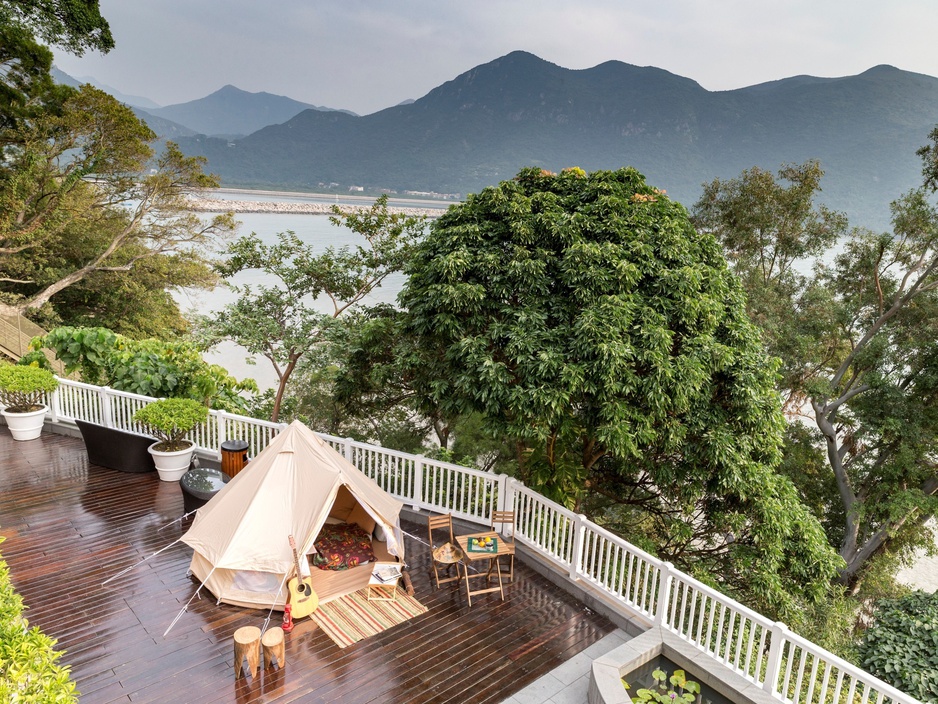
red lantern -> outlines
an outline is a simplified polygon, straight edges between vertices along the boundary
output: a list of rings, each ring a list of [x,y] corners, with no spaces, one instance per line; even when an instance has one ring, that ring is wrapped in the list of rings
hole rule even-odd
[[[294,627],[292,616],[292,608],[290,604],[286,604],[284,607],[282,629],[284,632],[288,633],[292,631]]]

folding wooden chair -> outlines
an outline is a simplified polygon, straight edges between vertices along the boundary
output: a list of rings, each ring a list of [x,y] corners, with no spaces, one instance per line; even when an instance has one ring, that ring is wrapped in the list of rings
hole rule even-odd
[[[493,511],[491,515],[491,529],[499,533],[500,537],[508,549],[509,569],[507,573],[501,572],[507,574],[509,581],[513,581],[513,567],[515,552],[515,545],[513,536],[515,527],[515,511]],[[504,529],[506,525],[510,527],[512,533],[511,537],[506,537],[504,533]],[[496,568],[501,571],[499,559],[496,559]]]
[[[463,559],[463,553],[460,547],[456,544],[453,531],[451,514],[428,517],[428,541],[431,547],[431,565],[437,588],[444,583],[458,581],[460,577],[458,567],[455,576],[450,574],[451,568]],[[434,530],[439,532],[446,531],[446,542],[434,543]],[[438,572],[442,570],[447,576],[441,579]]]

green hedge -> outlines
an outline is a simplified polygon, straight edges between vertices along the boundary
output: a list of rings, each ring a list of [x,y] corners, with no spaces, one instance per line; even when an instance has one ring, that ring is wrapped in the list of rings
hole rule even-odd
[[[892,685],[923,702],[938,704],[938,593],[930,594],[918,591],[898,599],[884,600],[877,602],[874,625],[868,629],[859,646],[861,666]]]
[[[30,628],[26,619],[22,617],[23,605],[22,598],[15,592],[9,577],[9,570],[5,561],[0,556],[0,702],[47,704],[78,704],[78,695],[75,685],[70,679],[69,667],[56,664],[62,653],[53,650],[56,641],[45,635],[35,627]]]

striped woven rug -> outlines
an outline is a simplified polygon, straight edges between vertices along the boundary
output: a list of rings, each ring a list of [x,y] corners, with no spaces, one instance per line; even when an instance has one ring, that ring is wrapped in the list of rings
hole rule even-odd
[[[363,639],[374,635],[426,612],[427,608],[414,598],[399,589],[395,601],[368,601],[366,588],[358,591],[320,605],[311,617],[340,648],[344,648]]]

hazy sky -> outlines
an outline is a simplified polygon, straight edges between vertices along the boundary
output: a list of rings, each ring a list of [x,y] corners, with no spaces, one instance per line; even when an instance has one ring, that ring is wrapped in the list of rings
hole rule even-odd
[[[610,60],[661,68],[695,80],[708,90],[725,90],[800,74],[823,76],[854,75],[881,63],[938,77],[938,6],[931,0],[660,0],[654,3],[619,0],[479,0],[458,3],[450,0],[100,0],[102,12],[110,23],[117,45],[109,55],[89,54],[80,59],[57,51],[56,65],[74,77],[91,76],[126,94],[142,95],[164,106],[200,98],[229,83],[250,92],[267,91],[310,103],[367,114],[424,95],[433,88],[478,65],[520,48],[566,68],[583,69]]]

